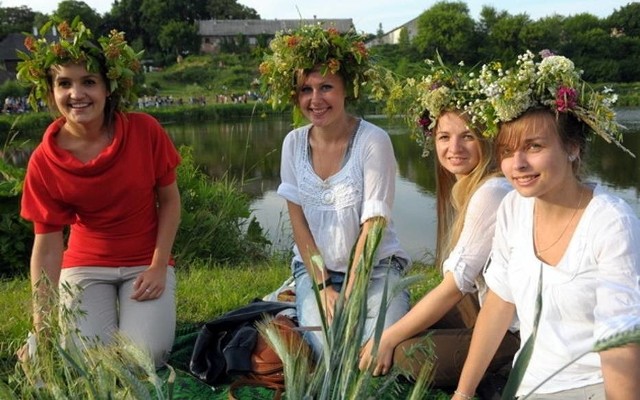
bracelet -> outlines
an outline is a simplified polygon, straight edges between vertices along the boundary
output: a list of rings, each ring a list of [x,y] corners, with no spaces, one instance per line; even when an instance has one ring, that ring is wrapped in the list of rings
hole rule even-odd
[[[454,395],[456,395],[460,397],[464,400],[472,400],[474,397],[474,395],[469,395],[465,393],[461,392],[457,390],[455,390],[454,393]]]
[[[317,284],[318,290],[318,291],[322,291],[323,290],[327,287],[332,285],[332,282],[330,277],[323,282]]]

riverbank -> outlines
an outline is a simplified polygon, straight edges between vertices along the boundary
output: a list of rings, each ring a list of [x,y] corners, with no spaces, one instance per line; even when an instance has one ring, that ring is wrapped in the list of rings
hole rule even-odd
[[[209,121],[231,120],[237,118],[256,116],[278,115],[283,113],[272,110],[271,106],[263,102],[255,102],[251,103],[197,104],[151,107],[132,110],[148,113],[164,124]],[[7,134],[18,132],[28,134],[35,131],[39,136],[50,123],[54,117],[50,112],[30,112],[22,114],[0,114],[0,140],[5,143]]]

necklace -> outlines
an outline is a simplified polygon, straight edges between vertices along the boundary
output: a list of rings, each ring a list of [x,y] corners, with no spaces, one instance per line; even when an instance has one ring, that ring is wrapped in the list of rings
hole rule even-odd
[[[579,200],[577,207],[575,208],[571,217],[562,231],[558,237],[550,245],[545,248],[540,250],[536,250],[536,254],[538,257],[543,253],[549,250],[555,246],[559,242],[566,232],[577,214],[582,204],[583,195],[585,191],[581,188]],[[535,234],[535,239],[536,244],[538,242],[537,235],[537,231],[534,230]],[[535,213],[536,219],[537,223],[537,213]]]

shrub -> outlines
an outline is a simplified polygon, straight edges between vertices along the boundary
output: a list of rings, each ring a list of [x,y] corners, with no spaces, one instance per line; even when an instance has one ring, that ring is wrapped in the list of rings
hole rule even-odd
[[[265,258],[270,243],[266,238],[259,223],[251,216],[250,199],[238,189],[234,182],[227,178],[214,182],[195,165],[191,148],[183,145],[180,149],[182,162],[177,171],[179,188],[181,193],[182,209],[181,221],[174,247],[176,260],[186,265],[194,260],[207,260],[224,263],[245,261]]]
[[[33,241],[32,226],[19,216],[20,202],[25,171],[25,166],[16,165],[21,159],[26,157],[25,143],[19,144],[8,143],[0,153],[0,277],[12,276],[18,274],[25,274],[28,270],[29,258]]]

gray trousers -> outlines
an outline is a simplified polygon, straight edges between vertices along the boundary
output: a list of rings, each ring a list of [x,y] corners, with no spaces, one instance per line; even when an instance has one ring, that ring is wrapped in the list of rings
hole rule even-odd
[[[158,299],[143,301],[132,300],[133,284],[138,275],[149,267],[141,266],[139,267],[75,267],[62,269],[59,288],[61,300],[61,307],[66,308],[71,316],[71,333],[76,329],[78,334],[88,341],[97,340],[104,344],[109,344],[117,332],[149,352],[158,368],[167,360],[175,337],[176,315],[175,295],[176,283],[174,268],[168,266],[165,290]]]

